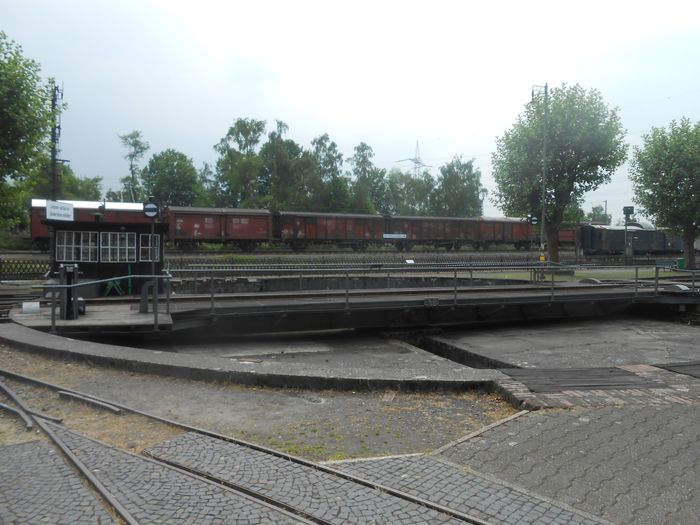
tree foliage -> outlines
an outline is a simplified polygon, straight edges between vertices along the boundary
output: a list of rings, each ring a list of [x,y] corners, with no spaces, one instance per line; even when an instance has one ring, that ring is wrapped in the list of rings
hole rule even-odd
[[[479,170],[474,168],[474,160],[462,161],[461,157],[457,156],[453,160],[441,167],[436,186],[431,195],[432,211],[437,216],[471,217],[482,215],[482,195],[481,174]]]
[[[40,160],[41,155],[46,149],[47,141],[54,117],[50,103],[53,82],[44,83],[39,75],[40,67],[37,62],[23,56],[21,47],[9,39],[5,33],[0,30],[0,181],[20,178],[26,175],[33,165]]]
[[[612,221],[612,217],[610,214],[606,214],[603,205],[597,205],[592,207],[591,211],[585,214],[584,221],[592,223],[610,225]]]
[[[268,134],[268,141],[261,147],[260,154],[263,163],[261,169],[261,178],[265,183],[269,199],[268,207],[274,210],[284,209],[299,210],[308,209],[312,201],[312,196],[314,189],[314,180],[313,159],[310,153],[305,151],[298,143],[285,137],[289,127],[281,121],[277,121],[275,130]]]
[[[219,155],[216,164],[216,205],[228,207],[264,207],[266,203],[265,195],[269,195],[269,188],[265,186],[266,181],[261,177],[262,160],[257,153],[256,149],[262,138],[265,128],[265,121],[244,118],[236,120],[224,136],[214,148]]]
[[[351,206],[350,187],[350,181],[343,173],[343,155],[339,152],[337,144],[331,140],[327,133],[313,139],[311,143],[312,149],[314,176],[312,180],[315,186],[313,190],[312,199],[309,209],[320,211],[332,211],[345,212],[349,211]]]
[[[354,150],[354,154],[350,160],[352,177],[351,206],[353,213],[373,213],[378,212],[387,213],[389,207],[385,177],[385,170],[376,167],[373,162],[374,153],[371,147],[362,141]]]
[[[193,206],[199,203],[203,191],[203,187],[197,171],[192,162],[185,154],[173,149],[169,149],[153,155],[141,173],[141,179],[146,197],[153,197],[155,202],[162,206],[172,205],[177,206]]]
[[[657,225],[672,228],[683,236],[687,267],[695,268],[694,241],[700,230],[700,123],[691,124],[688,118],[683,118],[680,122],[672,121],[667,128],[652,128],[651,132],[643,136],[643,145],[634,149],[631,177],[634,186],[635,202],[642,207],[644,213],[653,219]]]
[[[584,194],[609,181],[613,172],[625,161],[627,148],[624,142],[624,132],[616,109],[609,109],[597,90],[584,90],[580,85],[564,86],[553,89],[548,100],[541,94],[533,98],[511,128],[497,139],[497,149],[493,156],[494,177],[498,187],[496,201],[507,215],[522,216],[531,213],[539,216],[542,205],[543,139],[546,135],[547,147],[545,182],[546,232],[550,259],[558,262],[558,233],[567,211],[573,202],[578,203]]]
[[[366,143],[362,142],[355,147],[352,155],[346,162],[336,143],[326,134],[313,138],[309,149],[288,138],[288,125],[276,120],[275,129],[266,134],[266,121],[240,117],[234,121],[225,135],[214,148],[218,155],[214,171],[206,166],[200,178],[206,190],[206,198],[216,206],[261,208],[324,212],[473,216],[481,214],[484,194],[480,173],[472,160],[464,162],[458,155],[440,168],[440,175],[437,180],[427,170],[418,175],[394,169],[388,172],[374,164],[374,150]],[[344,165],[349,165],[349,170],[344,170]]]
[[[146,199],[138,177],[139,173],[138,163],[150,148],[149,143],[143,139],[142,131],[135,130],[127,134],[118,136],[123,146],[127,150],[124,157],[129,163],[129,176],[125,177],[121,179],[122,187],[122,192],[128,196],[132,202],[140,202]]]
[[[77,177],[68,163],[57,163],[57,175],[60,182],[56,199],[97,201],[101,198],[102,190],[102,177]],[[27,195],[27,199],[34,198],[49,198],[51,194],[51,161],[47,155],[42,155],[36,167],[26,179],[22,185]]]

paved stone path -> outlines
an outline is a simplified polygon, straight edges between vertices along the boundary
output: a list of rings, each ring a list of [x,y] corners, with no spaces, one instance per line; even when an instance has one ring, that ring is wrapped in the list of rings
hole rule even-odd
[[[166,460],[228,482],[244,485],[255,492],[304,510],[312,516],[340,525],[351,524],[419,524],[464,523],[449,516],[391,495],[316,469],[280,458],[233,443],[195,433],[189,433],[147,450],[149,454],[161,460]]]
[[[213,483],[202,480],[153,461],[123,452],[65,429],[58,425],[46,423],[137,521],[143,523],[159,523],[171,525],[198,524],[216,525],[221,524],[276,524],[309,523],[305,520],[272,508],[247,496]]]
[[[471,514],[491,523],[522,524],[597,524],[603,521],[549,501],[467,470],[438,458],[427,456],[405,456],[373,460],[352,461],[332,465],[340,470],[362,478],[374,481],[463,512]]]
[[[488,474],[617,523],[650,524],[672,523],[685,524],[697,523],[700,506],[700,412],[698,403],[692,405],[668,403],[660,406],[637,406],[592,408],[533,412],[487,431],[479,436],[443,451],[441,456],[451,461]]]
[[[98,499],[86,486],[74,470],[69,467],[55,450],[47,442],[34,441],[0,448],[0,523],[7,525],[80,525],[84,524],[97,525],[116,523],[113,518]]]
[[[654,366],[641,364],[642,365],[622,365],[618,368],[635,374],[652,385],[656,384],[657,388],[629,388],[611,389],[565,390],[547,393],[533,392],[524,384],[512,378],[499,382],[499,392],[516,405],[532,408],[561,408],[632,405],[657,406],[664,406],[669,404],[696,405],[700,403],[700,380],[691,376],[677,373]]]

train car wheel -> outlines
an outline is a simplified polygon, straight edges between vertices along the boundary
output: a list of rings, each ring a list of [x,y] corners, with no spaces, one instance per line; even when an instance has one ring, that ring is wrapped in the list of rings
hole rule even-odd
[[[238,243],[239,248],[244,252],[254,252],[257,247],[257,243],[253,241],[244,241]]]
[[[196,242],[191,240],[181,240],[179,241],[175,241],[175,245],[177,249],[181,250],[184,252],[190,252],[195,250],[197,246]]]

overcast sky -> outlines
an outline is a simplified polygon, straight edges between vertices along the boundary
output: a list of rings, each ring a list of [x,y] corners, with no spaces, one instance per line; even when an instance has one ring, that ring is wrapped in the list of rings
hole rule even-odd
[[[288,137],[308,148],[313,138],[327,132],[347,158],[361,141],[372,146],[378,167],[412,169],[411,162],[396,162],[414,156],[418,141],[423,162],[437,167],[457,155],[474,160],[490,193],[495,191],[490,162],[496,138],[511,126],[530,98],[533,85],[578,84],[599,90],[611,108],[618,106],[630,145],[637,145],[652,126],[667,126],[672,119],[700,120],[700,3],[696,1],[424,1],[340,0],[310,1],[0,0],[0,29],[23,47],[25,55],[41,63],[43,76],[53,76],[63,85],[68,109],[63,116],[62,153],[78,176],[102,176],[104,189],[119,188],[119,179],[129,172],[118,136],[139,129],[152,147],[143,162],[159,151],[172,147],[191,157],[198,168],[217,159],[213,148],[237,117],[266,119],[270,131],[278,119],[289,125]],[[611,183],[587,195],[585,211],[607,200],[608,212],[619,219],[623,205],[633,204],[627,164],[616,173]],[[500,215],[493,203],[486,203],[486,215]]]

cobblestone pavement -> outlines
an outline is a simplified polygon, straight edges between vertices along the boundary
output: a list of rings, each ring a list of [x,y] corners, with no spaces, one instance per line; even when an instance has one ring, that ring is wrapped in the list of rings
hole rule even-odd
[[[309,522],[272,508],[249,497],[216,484],[203,480],[150,460],[123,452],[65,429],[58,425],[46,423],[139,523],[158,523],[170,525],[187,524],[205,524],[209,525],[230,524],[284,524]]]
[[[347,473],[382,484],[472,515],[493,523],[524,524],[583,524],[602,523],[598,519],[549,501],[481,475],[469,471],[436,457],[424,456],[406,456],[372,460],[351,461],[332,465]]]
[[[319,470],[229,442],[199,434],[189,433],[147,450],[153,456],[204,473],[215,478],[245,486],[257,493],[305,510],[310,515],[339,525],[350,524],[391,524],[462,523],[461,521],[419,505]]]
[[[552,393],[536,393],[529,390],[526,385],[514,379],[499,382],[499,391],[515,405],[542,408],[560,408],[633,405],[660,406],[671,404],[693,405],[700,403],[700,380],[691,376],[677,373],[653,366],[643,365],[621,365],[620,368],[633,373],[653,383],[659,384],[657,388],[640,388],[585,390],[568,390]]]
[[[700,513],[700,405],[668,403],[660,406],[630,406],[538,411],[510,421],[442,452],[440,456],[479,472],[485,473],[614,522],[625,524],[695,524]]]
[[[33,441],[0,448],[0,523],[7,525],[79,525],[84,524],[99,525],[116,522],[102,504],[86,486],[80,478],[63,460],[47,442]]]

